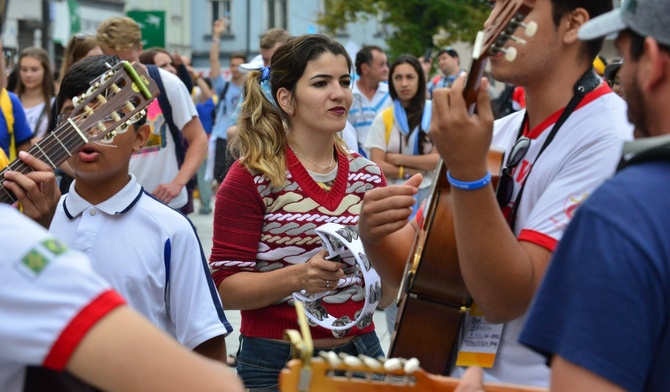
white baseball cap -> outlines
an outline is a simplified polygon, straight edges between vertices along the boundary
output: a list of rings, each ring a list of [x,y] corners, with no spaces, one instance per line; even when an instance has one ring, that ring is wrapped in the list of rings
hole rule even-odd
[[[666,0],[627,0],[622,3],[621,8],[614,10],[588,21],[580,29],[578,35],[581,40],[589,40],[605,36],[609,38],[615,38],[618,33],[623,30],[628,28],[632,30],[643,37],[650,36],[654,38],[660,43],[666,45],[670,45],[670,24],[667,19],[670,9],[670,1]]]
[[[256,56],[250,61],[250,62],[242,64],[239,66],[240,72],[245,73],[247,73],[254,70],[259,70],[263,68],[264,64],[262,56],[260,54]]]

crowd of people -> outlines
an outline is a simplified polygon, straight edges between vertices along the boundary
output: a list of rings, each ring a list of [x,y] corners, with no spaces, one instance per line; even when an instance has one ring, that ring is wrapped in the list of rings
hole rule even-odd
[[[373,358],[386,356],[371,317],[345,330],[335,328],[357,318],[369,293],[362,284],[363,273],[352,258],[330,258],[316,231],[324,222],[340,223],[359,235],[371,272],[380,275],[379,309],[386,309],[389,332],[396,324],[396,302],[415,237],[424,228],[427,201],[442,161],[446,168],[459,268],[477,310],[462,317],[498,334],[459,342],[458,362],[447,375],[462,378],[458,392],[481,391],[492,381],[562,390],[666,390],[670,380],[663,368],[670,358],[669,297],[670,255],[665,234],[670,212],[663,192],[670,169],[670,26],[670,5],[665,0],[629,0],[616,10],[610,0],[538,0],[527,17],[539,26],[534,37],[508,43],[518,52],[512,63],[501,54],[490,57],[490,79],[509,85],[519,103],[501,115],[488,78],[482,78],[473,114],[465,103],[466,72],[452,46],[438,50],[434,76],[430,59],[405,53],[390,60],[379,46],[363,46],[353,59],[337,40],[317,33],[292,37],[283,29],[270,29],[259,40],[259,57],[250,61],[246,53],[230,54],[230,78],[223,78],[220,56],[225,19],[214,22],[207,77],[195,71],[187,57],[163,48],[143,48],[139,24],[126,16],[103,20],[95,35],[74,35],[69,39],[58,78],[45,50],[29,47],[20,52],[13,82],[0,61],[0,167],[18,159],[32,171],[3,170],[2,188],[17,200],[14,206],[0,205],[0,242],[8,255],[1,263],[0,320],[0,390],[226,390],[275,391],[292,350],[281,334],[287,329],[299,329],[294,307],[297,292],[321,298],[309,311],[318,318],[336,317],[332,327],[310,325],[315,349]],[[123,60],[142,65],[161,93],[126,125],[102,141],[88,142],[58,167],[27,153],[34,145],[66,124],[92,80]],[[200,197],[200,214],[213,214],[213,248],[204,250],[187,214],[194,212],[193,197]],[[241,310],[239,352],[227,353],[225,339],[232,329],[224,310]],[[486,161],[492,147],[506,151],[496,187]],[[619,58],[606,62],[601,53],[605,36],[614,36]],[[481,362],[465,358],[474,345],[494,359]],[[494,16],[506,3],[492,2]]]

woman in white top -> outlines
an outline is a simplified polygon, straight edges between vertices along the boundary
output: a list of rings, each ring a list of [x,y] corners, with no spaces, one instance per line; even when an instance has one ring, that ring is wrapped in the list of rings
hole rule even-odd
[[[47,53],[44,49],[36,47],[30,47],[21,51],[19,58],[19,76],[16,90],[15,92],[21,101],[23,107],[29,124],[33,132],[34,138],[40,140],[48,130],[51,107],[53,103],[54,91],[54,80],[49,58]]]
[[[417,58],[411,55],[400,55],[390,67],[389,80],[389,92],[394,104],[377,114],[372,124],[364,147],[370,151],[371,160],[381,167],[389,184],[394,183],[402,183],[413,174],[422,173],[423,179],[416,197],[414,212],[430,191],[439,157],[428,135],[431,116],[431,101],[425,99],[426,93],[426,85],[425,76],[421,65]]]

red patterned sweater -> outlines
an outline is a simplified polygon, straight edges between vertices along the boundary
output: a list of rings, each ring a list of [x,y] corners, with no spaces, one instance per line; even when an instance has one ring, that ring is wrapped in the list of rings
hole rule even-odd
[[[355,153],[351,157],[338,153],[337,176],[329,191],[324,190],[308,173],[290,149],[286,149],[288,171],[286,186],[279,188],[273,187],[263,173],[252,173],[237,162],[230,169],[217,195],[214,221],[213,246],[210,262],[213,277],[217,287],[226,278],[240,271],[264,272],[307,261],[321,249],[321,241],[314,229],[328,222],[350,225],[357,224],[364,193],[368,190],[387,185],[381,169],[372,162]],[[299,329],[292,297],[287,297],[272,305],[261,309],[240,311],[242,320],[240,332],[246,336],[281,340],[284,329]],[[323,299],[328,312],[335,317],[348,316],[353,320],[356,311],[363,307],[364,291],[356,286],[339,288]],[[318,326],[311,328],[312,337],[316,339],[334,337],[331,331]],[[374,323],[361,330],[354,326],[345,336],[363,334],[374,330]]]

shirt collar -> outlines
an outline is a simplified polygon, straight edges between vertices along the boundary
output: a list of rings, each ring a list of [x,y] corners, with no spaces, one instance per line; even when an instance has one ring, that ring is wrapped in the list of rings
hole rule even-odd
[[[75,187],[76,181],[71,184],[70,189],[63,202],[63,208],[65,213],[69,219],[73,219],[78,216],[88,208],[93,207],[109,215],[113,215],[122,214],[126,212],[135,205],[143,193],[143,187],[137,183],[136,177],[130,173],[130,180],[122,189],[110,198],[99,204],[94,206],[77,194]]]

